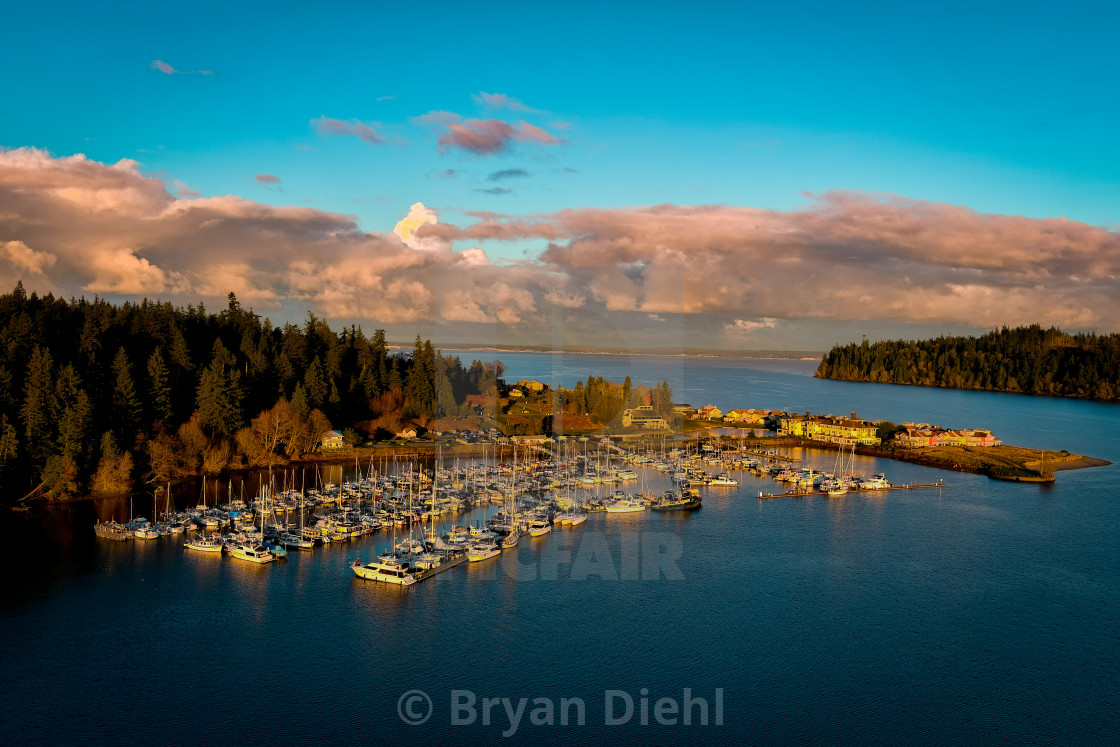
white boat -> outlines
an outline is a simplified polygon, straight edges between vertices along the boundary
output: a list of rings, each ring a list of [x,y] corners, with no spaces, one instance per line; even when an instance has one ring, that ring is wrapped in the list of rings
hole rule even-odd
[[[220,536],[214,535],[202,535],[193,538],[184,543],[184,548],[195,550],[200,552],[219,553],[223,550],[224,544]]]
[[[482,544],[474,544],[468,550],[467,555],[469,562],[477,562],[498,556],[501,552],[500,548],[494,545]]]
[[[548,521],[543,519],[538,519],[533,521],[529,525],[529,534],[534,537],[538,537],[551,532],[552,528]]]
[[[230,554],[235,558],[255,563],[262,564],[274,561],[277,558],[262,544],[236,543],[230,549]]]
[[[416,578],[409,570],[407,564],[403,564],[396,558],[392,556],[382,556],[375,561],[364,565],[359,561],[354,561],[350,567],[357,577],[369,580],[406,586],[416,583]]]
[[[606,506],[606,513],[627,513],[644,511],[646,507],[642,502],[631,498],[623,498],[613,503]]]
[[[887,481],[884,473],[877,473],[870,478],[861,480],[860,483],[860,488],[864,490],[873,490],[888,489],[891,487],[891,483]]]
[[[583,523],[587,520],[587,515],[583,513],[574,513],[571,518],[569,522],[570,525],[573,526],[579,525]]]

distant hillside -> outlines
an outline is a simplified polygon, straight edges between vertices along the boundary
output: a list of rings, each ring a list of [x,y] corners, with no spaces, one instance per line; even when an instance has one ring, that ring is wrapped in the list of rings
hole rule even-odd
[[[1120,335],[1068,334],[1056,328],[1046,329],[1033,325],[1011,329],[1005,328],[977,337],[942,337],[925,341],[885,341],[837,346],[822,357],[816,376],[820,378],[1075,397],[1120,402]]]

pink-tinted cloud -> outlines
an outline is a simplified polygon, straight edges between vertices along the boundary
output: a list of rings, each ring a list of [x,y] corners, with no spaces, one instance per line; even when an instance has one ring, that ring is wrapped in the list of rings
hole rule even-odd
[[[759,334],[779,336],[792,319],[869,324],[955,325],[978,329],[1033,322],[1106,332],[1120,330],[1120,234],[1069,220],[985,214],[957,206],[849,192],[825,193],[798,211],[779,211],[730,206],[656,206],[621,209],[573,209],[534,217],[484,213],[466,227],[426,222],[415,229],[416,249],[396,235],[362,231],[351,216],[302,207],[276,207],[232,196],[183,199],[164,181],[143,175],[134,160],[105,165],[79,155],[57,158],[37,149],[0,150],[0,288],[16,282],[65,297],[85,292],[127,297],[156,296],[179,302],[219,303],[230,290],[258,309],[308,308],[327,316],[393,322],[488,323],[516,326],[527,339],[550,334],[558,317],[592,337],[619,319],[692,319],[697,327],[736,341]],[[518,263],[494,262],[470,242],[483,241],[539,242],[540,254]]]
[[[274,175],[263,173],[255,175],[255,181],[258,185],[268,187],[278,186],[282,184],[282,179]]]
[[[355,136],[372,145],[380,145],[385,143],[386,139],[370,125],[355,119],[349,120],[340,120],[322,116],[310,121],[311,126],[322,134],[333,135],[350,135]]]
[[[512,111],[530,113],[539,113],[539,110],[534,109],[527,106],[518,99],[501,93],[492,93],[480,92],[471,96],[477,105],[484,106],[491,109],[506,109]]]
[[[161,60],[153,60],[150,64],[151,68],[167,75],[186,74],[196,74],[206,76],[214,76],[213,72],[209,70],[203,69],[191,71],[186,71],[178,70],[169,64]]]
[[[438,142],[441,152],[451,149],[460,149],[479,155],[491,155],[505,151],[514,142],[530,142],[542,145],[558,145],[567,141],[555,137],[542,129],[521,120],[516,126],[497,119],[480,120],[471,119],[460,122],[444,117],[438,119],[433,116],[436,112],[425,116],[428,123],[441,124],[447,131],[439,137]]]

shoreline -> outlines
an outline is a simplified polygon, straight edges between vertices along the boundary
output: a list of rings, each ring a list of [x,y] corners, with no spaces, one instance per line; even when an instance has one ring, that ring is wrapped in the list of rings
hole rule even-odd
[[[908,450],[866,446],[855,447],[857,454],[950,471],[993,476],[993,468],[1014,468],[1024,471],[1022,482],[1036,482],[1038,459],[1014,461],[1012,454],[1025,452],[1036,458],[1040,450],[1008,445],[994,447],[936,447],[930,450]],[[403,458],[434,459],[440,451],[444,458],[489,456],[501,460],[507,452],[511,457],[515,444],[432,443],[426,442],[408,445],[366,446],[346,449],[344,453],[319,454],[272,465],[272,470],[367,462],[372,459]],[[758,448],[810,448],[825,452],[836,451],[837,444],[790,437],[768,436],[744,436],[741,440],[742,445]],[[1045,451],[1047,477],[1056,472],[1109,466],[1113,463],[1103,459],[1077,454]],[[58,505],[117,496],[103,495],[88,495],[66,500],[30,498],[6,505],[10,511],[33,505]],[[677,443],[700,442],[711,431],[697,431],[686,436]],[[270,469],[268,465],[243,467],[218,473],[222,475]],[[178,484],[216,476],[199,474],[180,478],[171,482]],[[598,437],[606,436],[620,438],[637,434],[601,433],[589,442],[599,449]],[[532,442],[516,444],[518,449],[539,449],[543,444]],[[946,457],[946,450],[957,456],[957,461]],[[143,495],[147,493],[133,491],[131,495]]]

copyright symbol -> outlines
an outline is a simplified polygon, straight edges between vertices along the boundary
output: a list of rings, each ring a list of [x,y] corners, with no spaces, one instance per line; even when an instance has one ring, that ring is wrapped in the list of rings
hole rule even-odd
[[[433,704],[431,698],[423,691],[414,689],[406,692],[399,697],[398,704],[398,715],[403,722],[409,725],[419,725],[424,723],[431,717],[433,710]]]

